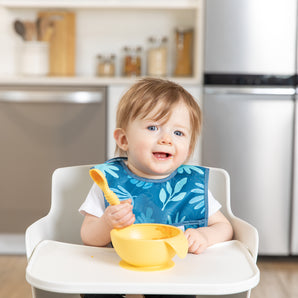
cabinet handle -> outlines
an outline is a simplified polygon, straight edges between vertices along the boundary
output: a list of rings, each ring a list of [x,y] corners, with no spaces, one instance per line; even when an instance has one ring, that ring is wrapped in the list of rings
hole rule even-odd
[[[103,101],[104,97],[104,92],[98,91],[99,92],[93,91],[72,91],[74,92],[68,91],[0,91],[0,102],[8,102],[31,103],[73,103],[80,104],[99,103]]]

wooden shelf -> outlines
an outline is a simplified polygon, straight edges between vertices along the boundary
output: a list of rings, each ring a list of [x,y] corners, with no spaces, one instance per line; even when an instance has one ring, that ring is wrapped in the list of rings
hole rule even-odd
[[[8,77],[0,77],[0,86],[11,85],[56,85],[75,85],[93,86],[108,85],[130,85],[142,77],[132,77],[128,78],[122,77],[86,77],[82,76],[70,77],[36,77],[14,76]],[[166,77],[166,79],[174,81],[180,84],[187,85],[200,85],[200,81],[196,78],[178,77]]]
[[[80,0],[27,0],[0,0],[0,5],[9,8],[43,8],[47,7],[64,8],[117,8],[115,9],[124,8],[138,8],[142,9],[146,8],[169,9],[193,9],[198,7],[198,3],[202,2],[199,0],[153,0],[149,1],[135,0],[89,0],[84,1]]]

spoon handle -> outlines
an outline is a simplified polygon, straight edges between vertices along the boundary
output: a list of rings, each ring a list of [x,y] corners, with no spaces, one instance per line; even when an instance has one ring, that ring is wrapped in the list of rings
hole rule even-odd
[[[107,201],[108,201],[110,205],[116,205],[120,204],[120,201],[116,194],[111,190],[109,189],[108,191],[104,193]]]
[[[111,205],[116,205],[120,204],[120,201],[116,194],[109,188],[108,183],[104,174],[99,170],[95,168],[91,168],[93,169],[90,169],[89,173],[91,177],[94,181],[102,190],[104,194],[106,199],[109,203]]]

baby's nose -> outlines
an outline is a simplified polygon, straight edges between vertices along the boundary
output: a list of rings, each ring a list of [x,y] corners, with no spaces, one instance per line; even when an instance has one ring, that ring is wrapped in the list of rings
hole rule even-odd
[[[159,143],[162,144],[170,145],[172,144],[172,140],[171,136],[167,133],[164,133],[159,140]]]

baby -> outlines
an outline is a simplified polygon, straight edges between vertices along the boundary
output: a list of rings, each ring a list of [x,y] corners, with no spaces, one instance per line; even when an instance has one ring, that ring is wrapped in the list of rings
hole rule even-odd
[[[175,225],[183,229],[188,242],[188,252],[196,254],[202,253],[209,246],[219,242],[230,240],[234,234],[231,224],[220,211],[220,206],[208,189],[208,168],[185,164],[193,152],[201,126],[201,110],[192,96],[181,86],[173,82],[155,78],[145,78],[136,82],[124,95],[118,104],[116,128],[114,132],[114,136],[116,143],[116,152],[119,157],[112,159],[101,165],[94,166],[105,174],[110,187],[121,200],[121,204],[110,206],[106,200],[100,188],[94,184],[79,211],[85,216],[81,229],[81,238],[86,245],[99,246],[106,246],[111,242],[110,231],[114,228],[123,228],[135,223],[158,223]]]

